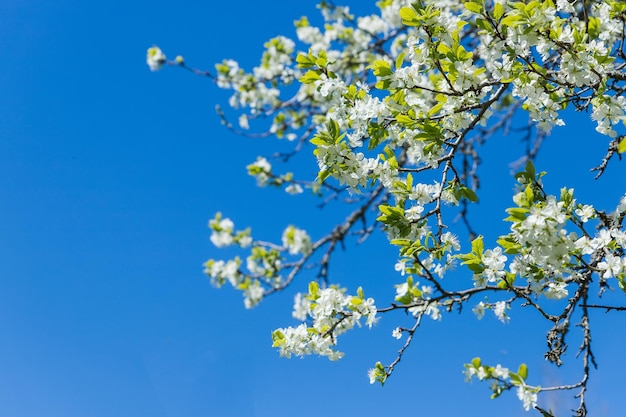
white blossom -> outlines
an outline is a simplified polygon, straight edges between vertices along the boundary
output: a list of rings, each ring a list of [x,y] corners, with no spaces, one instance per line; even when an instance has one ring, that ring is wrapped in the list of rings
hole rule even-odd
[[[508,379],[509,377],[509,372],[508,368],[506,368],[502,367],[499,363],[497,365],[492,372],[492,375],[496,378],[500,378],[504,380]]]
[[[510,319],[505,311],[510,308],[506,302],[504,301],[497,301],[493,306],[493,310],[495,315],[497,319],[504,323],[508,323]]]
[[[486,307],[487,307],[485,303],[481,301],[472,309],[472,311],[480,321],[484,316]]]
[[[233,231],[234,225],[231,219],[226,218],[219,220],[211,220],[209,224],[213,231],[210,237],[211,242],[217,247],[224,247],[230,245],[235,242],[234,241]]]
[[[525,385],[520,385],[517,389],[516,393],[519,400],[522,401],[524,409],[527,411],[535,407],[537,400],[537,393]]]
[[[402,330],[398,327],[397,327],[393,330],[392,335],[393,337],[397,339],[401,339],[402,337]]]
[[[151,71],[156,71],[160,70],[166,61],[166,56],[159,47],[154,46],[147,49],[147,53],[146,62],[149,67]]]
[[[301,253],[305,255],[308,254],[312,251],[312,246],[310,238],[308,234],[304,230],[293,227],[295,226],[290,226],[285,229],[282,237],[282,241],[283,245],[288,249],[289,254],[294,255]]]
[[[299,184],[293,183],[284,188],[287,193],[292,195],[301,194],[303,191],[302,187]]]
[[[550,299],[562,299],[568,296],[567,284],[563,282],[549,282],[548,286],[544,292],[545,296]]]

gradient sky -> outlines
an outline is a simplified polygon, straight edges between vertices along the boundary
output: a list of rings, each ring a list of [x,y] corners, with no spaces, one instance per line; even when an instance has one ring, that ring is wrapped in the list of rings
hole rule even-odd
[[[157,43],[170,58],[181,53],[191,65],[209,69],[223,58],[235,58],[248,68],[256,63],[264,41],[281,33],[293,37],[292,22],[303,15],[317,15],[312,1],[168,2],[108,2],[7,0],[0,3],[0,48],[3,58],[0,68],[0,380],[0,415],[10,417],[170,417],[408,415],[527,415],[512,392],[492,402],[487,385],[463,383],[462,364],[477,356],[514,368],[524,360],[530,365],[530,384],[568,383],[573,368],[560,373],[543,361],[545,327],[531,312],[511,311],[511,325],[502,325],[491,314],[480,322],[470,315],[446,315],[441,323],[427,321],[394,375],[383,388],[369,385],[365,372],[377,361],[391,362],[401,344],[391,337],[391,329],[405,318],[400,314],[385,317],[377,327],[353,332],[339,341],[347,357],[336,363],[317,358],[283,360],[271,346],[270,330],[294,323],[290,316],[294,289],[265,301],[253,310],[244,310],[239,292],[214,289],[201,272],[204,260],[230,256],[211,246],[206,222],[219,210],[242,227],[251,226],[255,236],[276,242],[287,223],[310,229],[314,239],[331,227],[309,197],[290,197],[281,191],[258,189],[244,168],[260,154],[270,155],[281,143],[236,137],[221,126],[213,107],[226,102],[228,96],[206,80],[173,68],[151,74],[145,63],[145,49]],[[576,115],[551,136],[536,165],[549,173],[545,183],[554,191],[563,185],[575,186],[579,197],[611,210],[623,192],[624,166],[614,162],[603,179],[594,182],[587,171],[600,160],[605,140],[595,133],[587,115]],[[588,396],[593,416],[616,415],[626,407],[622,386],[623,316],[598,312],[591,317],[601,323],[593,344],[601,367],[593,373]],[[394,272],[395,252],[379,235],[361,247],[337,255],[333,277],[352,290],[362,282],[367,294],[393,297],[393,284],[402,281]],[[481,202],[472,216],[478,227],[490,224],[491,245],[496,234],[506,232],[506,224],[488,222],[502,218],[514,184],[508,166],[524,149],[516,138],[502,138],[487,145]],[[308,148],[299,161],[301,171],[314,175],[315,164]],[[552,397],[547,405],[562,410],[573,406],[568,396]],[[573,361],[577,341],[572,337],[568,360]],[[461,270],[450,279],[469,279]],[[295,284],[307,288],[305,278]]]

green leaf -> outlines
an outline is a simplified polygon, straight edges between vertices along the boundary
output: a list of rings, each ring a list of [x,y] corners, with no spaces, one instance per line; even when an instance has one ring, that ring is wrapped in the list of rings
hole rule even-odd
[[[482,13],[483,9],[483,7],[481,4],[473,2],[466,2],[465,4],[464,2],[464,7],[469,10],[473,12],[478,14]]]
[[[517,374],[512,372],[509,372],[509,377],[514,386],[518,386],[522,384],[523,383],[523,379]]]
[[[320,183],[324,183],[322,182],[327,179],[330,175],[330,172],[326,170],[321,170],[323,171],[320,171],[317,177],[316,181]]]
[[[363,287],[358,287],[357,292],[358,297],[362,300],[365,298],[363,289],[361,288]]]
[[[482,258],[482,257],[484,250],[484,246],[483,237],[479,236],[473,240],[472,243],[472,253],[476,255],[477,257]]]
[[[466,267],[475,274],[480,274],[484,272],[485,268],[483,263],[479,261],[466,261],[461,264],[468,266]]]
[[[272,340],[273,342],[272,347],[278,347],[286,343],[286,339],[283,333],[279,330],[275,330],[272,334]]]
[[[296,58],[296,62],[298,63],[300,68],[311,68],[314,64],[314,62],[306,55],[302,53],[300,53]]]
[[[398,114],[397,116],[396,114],[396,121],[401,124],[407,127],[411,127],[411,126],[415,125],[416,122],[410,116],[402,114]]]
[[[391,208],[391,206],[385,205],[380,205],[379,208],[380,211],[384,214],[388,215],[392,213]]]
[[[309,294],[314,298],[312,299],[317,299],[319,295],[319,284],[315,281],[311,281],[308,286],[308,288]]]
[[[513,241],[513,237],[506,236],[499,238],[497,241],[498,245],[501,246],[506,254],[517,254],[519,253],[521,249],[521,245],[514,240]]]
[[[321,77],[316,71],[312,70],[308,70],[299,80],[301,83],[306,84],[310,84],[315,82],[316,81],[321,79]]]
[[[515,14],[511,14],[513,15],[508,15],[507,17],[503,18],[501,22],[500,21],[501,26],[506,27],[514,27],[520,24],[521,24],[521,17]]]
[[[511,288],[515,280],[516,276],[515,274],[508,272],[507,272],[504,278],[498,282],[497,287],[503,289],[507,289]]]
[[[625,137],[619,142],[618,147],[618,151],[619,153],[623,153],[626,152],[626,137]]]
[[[495,391],[491,394],[490,399],[494,399],[499,397],[502,393],[501,391]]]
[[[517,208],[509,208],[505,210],[510,216],[505,219],[507,221],[513,222],[517,222],[525,220],[527,215],[530,211],[526,208],[521,207]]]
[[[401,52],[396,59],[395,64],[396,69],[397,69],[401,68],[405,58],[406,54],[406,52]]]
[[[411,26],[418,26],[420,22],[418,15],[414,8],[410,7],[404,7],[400,9],[399,14],[401,18],[404,25]]]
[[[350,304],[355,307],[363,303],[363,299],[356,296],[352,296],[350,300]]]
[[[315,62],[316,65],[321,68],[325,68],[328,64],[327,56],[326,55],[325,51],[321,51]]]
[[[471,360],[471,364],[475,367],[473,368],[479,368],[481,364],[481,360],[480,357],[476,357]]]
[[[515,274],[510,272],[506,272],[505,276],[503,279],[503,281],[505,281],[509,287],[513,285],[515,281],[516,277],[516,275]]]
[[[503,16],[504,12],[504,6],[500,3],[495,3],[494,8],[493,15],[496,20],[498,20]]]
[[[387,61],[383,60],[375,60],[371,67],[374,71],[374,74],[379,77],[384,77],[389,76],[393,74],[390,64]]]
[[[462,195],[470,201],[473,202],[478,202],[478,198],[475,192],[472,190],[466,187],[461,187],[461,191]]]
[[[317,146],[324,146],[329,144],[328,142],[318,136],[316,136],[310,140],[310,143]]]
[[[383,141],[387,138],[387,132],[385,128],[381,124],[374,122],[370,122],[367,128],[369,138],[368,145],[368,150],[371,150],[375,148]]]
[[[527,174],[529,179],[534,180],[536,176],[536,171],[534,166],[531,160],[529,160],[526,162],[525,171]]]
[[[526,364],[522,363],[519,367],[518,369],[518,373],[520,377],[524,380],[528,379],[527,378],[528,369]]]
[[[589,17],[588,20],[588,30],[589,38],[591,39],[595,39],[599,36],[601,25],[602,24],[599,18],[597,17]]]
[[[442,53],[440,54],[446,55],[451,52],[452,52],[452,50],[449,46],[442,42],[437,45],[437,52]]]
[[[524,193],[527,204],[530,205],[534,203],[534,193],[532,188],[530,185],[525,188]]]
[[[462,45],[458,45],[456,49],[456,58],[461,61],[469,60],[473,57],[473,53],[471,52],[466,51],[464,47]]]
[[[430,109],[427,114],[429,117],[432,116],[433,116],[440,112],[443,107],[443,105],[442,103],[438,103]]]
[[[485,19],[481,18],[477,18],[476,20],[476,24],[478,28],[487,31],[491,32],[494,30],[493,29],[490,23]]]

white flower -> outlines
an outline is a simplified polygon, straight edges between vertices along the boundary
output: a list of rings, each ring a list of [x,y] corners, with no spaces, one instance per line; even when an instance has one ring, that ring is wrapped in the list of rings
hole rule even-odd
[[[594,244],[595,243],[597,243],[585,236],[582,236],[574,242],[574,247],[577,249],[581,250],[582,254],[592,254],[595,249]]]
[[[519,400],[523,402],[523,406],[526,411],[530,410],[531,407],[535,407],[537,399],[537,393],[525,385],[520,385],[517,390],[517,396]]]
[[[292,183],[285,187],[285,191],[289,194],[294,195],[302,193],[303,191],[302,187],[298,184]]]
[[[486,307],[485,303],[481,301],[472,309],[472,312],[476,315],[479,320],[483,318],[485,313],[485,309]]]
[[[306,231],[296,228],[293,226],[288,226],[285,230],[282,237],[282,241],[283,245],[288,249],[289,254],[294,255],[301,253],[305,255],[310,253],[312,250],[312,246],[310,238],[306,232]]]
[[[402,260],[399,260],[394,266],[395,271],[400,272],[401,276],[404,276],[406,273],[406,261]]]
[[[148,47],[146,62],[149,67],[151,71],[157,71],[161,69],[163,65],[166,61],[166,57],[158,46],[154,46],[149,48]]]
[[[616,229],[611,229],[610,233],[613,238],[614,238],[615,242],[623,248],[625,248],[626,246],[626,232]]]
[[[626,258],[621,258],[617,256],[611,254],[607,254],[604,261],[600,262],[597,266],[599,270],[604,270],[603,278],[617,277],[623,273],[626,265]]]
[[[230,245],[234,242],[233,230],[234,226],[233,222],[230,219],[226,218],[220,220],[214,219],[209,222],[209,225],[213,231],[210,238],[211,242],[217,247],[224,247]]]
[[[557,0],[557,10],[569,13],[573,13],[576,11],[575,10],[571,3],[567,0]]]
[[[397,327],[393,330],[392,335],[393,337],[397,339],[400,339],[402,336],[402,330],[398,327]]]
[[[405,210],[405,216],[407,220],[412,221],[419,220],[422,212],[424,211],[424,207],[420,205],[415,205]]]
[[[260,186],[266,186],[270,178],[272,166],[271,165],[266,158],[258,156],[255,162],[251,164],[246,167],[248,171],[249,175],[256,177],[257,184]]]
[[[251,308],[257,304],[261,301],[264,295],[264,291],[260,284],[258,280],[254,280],[244,291],[244,304],[245,308]]]
[[[249,129],[249,123],[248,118],[246,113],[240,115],[238,120],[240,128],[247,130]]]
[[[433,196],[437,191],[436,187],[428,184],[419,183],[414,186],[412,191],[409,195],[409,199],[417,201],[421,205],[429,203],[433,200]]]
[[[490,248],[484,252],[482,256],[482,260],[486,267],[481,276],[474,285],[481,286],[487,285],[485,281],[491,282],[495,282],[500,278],[504,277],[505,273],[504,269],[507,258],[506,256],[502,254],[502,250],[499,246],[492,250]]]
[[[298,320],[305,321],[309,314],[311,305],[311,301],[305,297],[304,297],[302,293],[297,293],[294,300],[294,310],[292,316]]]
[[[508,368],[504,368],[499,363],[494,369],[492,372],[492,375],[497,378],[500,378],[505,380],[509,378],[509,372]]]
[[[205,268],[204,271],[211,279],[211,283],[218,288],[224,284],[225,280],[224,274],[226,270],[226,263],[221,260],[216,261],[214,260],[209,260],[204,264]]]
[[[428,315],[434,320],[438,320],[440,321],[442,317],[440,312],[439,307],[437,302],[433,302],[429,303],[425,311],[427,315]]]
[[[568,296],[567,284],[563,282],[550,282],[544,293],[547,298],[552,299],[562,299]]]
[[[247,235],[239,237],[239,242],[238,242],[241,248],[246,248],[250,246],[252,244],[253,240],[251,236]]]
[[[396,288],[396,299],[405,296],[409,290],[410,289],[408,283],[404,282],[406,283],[399,284],[395,286]]]
[[[471,382],[472,378],[472,377],[476,375],[476,368],[475,368],[472,366],[467,366],[463,373],[465,377],[465,382]]]
[[[587,222],[590,218],[594,217],[595,213],[593,206],[589,205],[585,205],[575,210],[575,214],[579,216],[580,217],[582,222]]]
[[[376,369],[373,368],[368,370],[368,376],[370,384],[374,384],[376,380]]]
[[[503,271],[507,257],[502,254],[502,250],[499,246],[493,249],[493,250],[489,249],[484,252],[482,256],[482,260],[486,267],[493,270],[498,271]]]
[[[457,236],[449,232],[444,232],[441,237],[441,243],[445,245],[449,245],[451,250],[450,251],[454,250],[456,251],[460,250],[460,244]]]
[[[249,166],[254,167],[258,167],[261,171],[271,172],[272,165],[268,162],[266,158],[262,157],[257,157],[257,159],[254,163]]]
[[[493,310],[495,315],[498,319],[499,320],[504,323],[508,323],[510,319],[507,315],[506,311],[509,307],[505,301],[498,301],[500,302],[496,302],[493,306]]]
[[[230,260],[226,262],[221,272],[221,273],[230,283],[235,288],[239,283],[241,278],[241,274],[239,272],[239,268],[240,262],[238,258],[235,260]]]

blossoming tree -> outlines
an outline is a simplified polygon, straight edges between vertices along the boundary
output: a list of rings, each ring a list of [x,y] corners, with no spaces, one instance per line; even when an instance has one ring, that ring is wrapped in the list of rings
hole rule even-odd
[[[591,347],[592,311],[623,311],[626,306],[603,303],[602,294],[613,288],[626,289],[626,233],[622,226],[626,208],[626,197],[615,203],[612,212],[595,209],[592,201],[579,202],[568,183],[555,195],[548,193],[543,173],[531,163],[547,134],[564,123],[571,110],[590,113],[597,132],[605,136],[605,155],[593,170],[598,178],[626,147],[624,136],[618,133],[626,108],[626,68],[625,41],[626,3],[616,0],[468,0],[379,0],[375,14],[357,17],[349,9],[324,0],[318,5],[325,23],[319,28],[303,17],[295,23],[297,41],[281,36],[267,42],[259,65],[249,73],[231,59],[216,65],[216,72],[192,68],[180,56],[170,61],[157,46],[148,49],[147,62],[152,70],[174,65],[207,77],[232,94],[229,104],[239,112],[238,128],[220,111],[225,125],[245,133],[255,121],[266,134],[293,142],[293,153],[279,155],[287,164],[294,153],[311,146],[319,168],[316,178],[297,178],[293,173],[276,173],[269,159],[261,156],[246,168],[261,186],[279,187],[291,194],[313,193],[325,204],[334,201],[351,206],[351,214],[318,235],[288,225],[279,243],[260,240],[219,213],[210,222],[211,240],[216,247],[239,246],[242,255],[232,259],[207,261],[205,272],[217,288],[227,284],[242,292],[248,309],[293,284],[302,289],[295,299],[293,315],[302,324],[273,330],[272,342],[282,356],[320,355],[336,361],[345,354],[337,349],[340,336],[363,322],[370,327],[391,311],[405,311],[413,317],[412,327],[397,327],[391,336],[405,341],[392,362],[375,364],[369,372],[370,383],[385,383],[411,344],[423,319],[441,320],[444,313],[472,311],[479,320],[490,309],[501,322],[509,322],[510,309],[524,304],[548,323],[546,360],[559,366],[568,345],[565,339],[573,325],[583,329],[579,342],[580,379],[569,384],[544,387],[532,382],[525,365],[490,364],[475,358],[464,365],[466,379],[488,381],[493,398],[513,390],[526,410],[534,409],[548,417],[554,413],[541,405],[542,392],[571,389],[578,400],[574,416],[587,415],[585,395],[595,359]],[[528,115],[521,128],[530,147],[513,180],[517,183],[502,235],[489,245],[467,216],[480,195],[481,144],[490,139],[502,139],[522,114]],[[395,298],[375,300],[366,296],[367,287],[350,294],[335,281],[328,268],[336,248],[349,239],[363,240],[381,230],[397,249]],[[316,267],[317,278],[306,285],[295,278]],[[464,279],[452,282],[444,278],[453,270]],[[461,232],[471,236],[466,245],[457,237]]]

